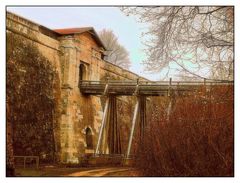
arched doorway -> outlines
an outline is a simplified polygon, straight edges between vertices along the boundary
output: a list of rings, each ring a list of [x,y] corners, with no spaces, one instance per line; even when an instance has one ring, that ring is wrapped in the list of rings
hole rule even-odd
[[[86,67],[82,62],[79,66],[79,81],[84,80],[88,79],[86,77]]]
[[[81,83],[81,81],[83,80],[87,80],[87,70],[86,65],[81,62],[79,66],[79,70],[78,81],[78,86],[80,90],[81,88],[82,81]]]
[[[91,129],[88,127],[87,127],[85,131],[86,133],[86,148],[89,149],[93,149],[93,138]]]

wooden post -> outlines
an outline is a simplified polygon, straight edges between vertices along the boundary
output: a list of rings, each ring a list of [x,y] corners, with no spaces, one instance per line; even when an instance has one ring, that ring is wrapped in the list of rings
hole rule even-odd
[[[105,105],[103,117],[100,130],[98,140],[96,149],[95,154],[99,154],[99,149],[103,133],[103,130],[105,126],[107,114],[109,103],[109,97],[107,97],[106,103]]]
[[[133,117],[131,130],[128,146],[127,153],[127,160],[129,157],[131,148],[133,136],[134,131],[137,118],[137,116],[139,108],[139,99],[138,97],[137,102],[135,106],[134,115]]]
[[[146,96],[141,96],[140,99],[139,109],[140,121],[140,141],[143,142],[145,129],[146,125]]]
[[[26,167],[26,157],[24,157],[24,170]]]
[[[108,90],[108,85],[109,87],[108,82],[105,87],[103,95],[106,95]]]
[[[38,170],[39,166],[39,157],[36,157],[36,167]]]
[[[172,83],[172,78],[170,78],[169,82],[168,95],[169,97],[170,95],[170,91]]]
[[[137,78],[136,87],[134,92],[133,95],[138,95],[139,89],[139,78]]]

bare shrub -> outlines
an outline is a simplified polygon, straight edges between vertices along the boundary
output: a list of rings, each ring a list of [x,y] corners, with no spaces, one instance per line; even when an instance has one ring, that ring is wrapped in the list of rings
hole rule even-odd
[[[203,88],[190,96],[180,97],[176,97],[169,117],[167,116],[166,107],[159,102],[155,102],[153,109],[152,120],[149,122],[145,132],[145,137],[143,141],[139,143],[138,157],[135,166],[142,170],[142,175],[147,176],[233,176],[233,86],[214,86],[209,91]]]

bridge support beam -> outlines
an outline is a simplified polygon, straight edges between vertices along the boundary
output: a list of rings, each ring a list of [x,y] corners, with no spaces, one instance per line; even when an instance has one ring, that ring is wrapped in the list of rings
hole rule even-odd
[[[146,124],[146,96],[140,96],[139,112],[140,118],[139,122],[140,122],[139,126],[140,130],[140,141],[143,142],[145,130]]]
[[[109,152],[107,153],[112,154],[120,154],[122,153],[121,142],[120,138],[121,139],[120,135],[121,133],[120,126],[118,118],[117,104],[117,100],[116,96],[112,95],[110,95],[109,98],[109,109],[106,122],[106,129],[107,139],[106,139]]]
[[[137,102],[135,106],[133,119],[132,121],[132,125],[130,135],[128,146],[126,157],[128,159],[130,154],[132,143],[133,136],[135,128],[135,125],[137,120],[137,116],[138,114],[140,101],[139,100],[141,99],[137,98]]]
[[[99,154],[99,149],[101,144],[103,132],[106,122],[107,114],[109,103],[109,97],[107,97],[107,98],[104,110],[103,117],[101,124],[101,126],[100,130],[97,144],[95,154]]]

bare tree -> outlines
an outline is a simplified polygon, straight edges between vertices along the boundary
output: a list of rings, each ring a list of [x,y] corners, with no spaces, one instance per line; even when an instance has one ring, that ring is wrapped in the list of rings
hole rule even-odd
[[[146,41],[145,42],[147,59],[143,62],[146,64],[147,70],[156,72],[168,67],[169,69],[172,66],[177,67],[177,71],[181,74],[183,71],[189,73],[191,76],[200,78],[223,79],[233,79],[233,47],[234,43],[233,38],[234,35],[233,30],[233,7],[228,7],[222,6],[218,7],[214,6],[209,7],[205,6],[203,7],[197,6],[189,7],[191,6],[151,7],[147,7],[124,7],[120,9],[128,16],[132,15],[136,16],[139,21],[149,25],[148,29],[142,34]]]
[[[122,67],[126,69],[129,69],[130,65],[129,53],[128,52],[123,46],[119,44],[118,39],[114,34],[112,30],[108,30],[104,29],[99,33],[99,36],[103,42],[107,49],[106,53],[107,57],[106,60],[114,64]]]

